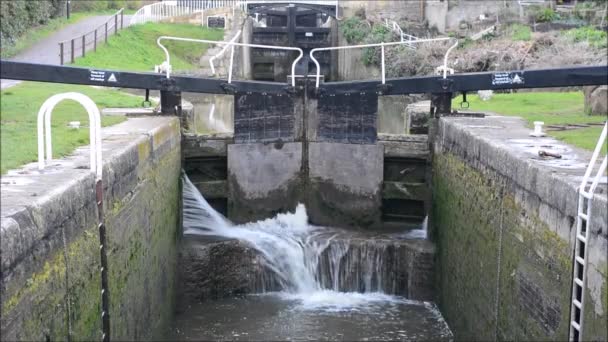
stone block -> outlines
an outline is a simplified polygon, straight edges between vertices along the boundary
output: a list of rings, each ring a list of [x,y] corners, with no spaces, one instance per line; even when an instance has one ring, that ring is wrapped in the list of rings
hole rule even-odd
[[[314,224],[353,227],[366,227],[378,225],[380,220],[380,215],[383,174],[383,148],[379,145],[365,145],[330,143],[310,143],[308,156],[309,168],[309,181],[307,205],[310,219]]]
[[[294,210],[301,197],[302,143],[278,143],[260,144],[234,144],[228,146],[228,188],[229,200],[228,208],[229,218],[236,222],[246,222],[271,217],[280,212]]]
[[[608,86],[604,85],[602,86],[591,86],[583,87],[585,100],[584,105],[584,109],[586,114],[593,115],[608,115]]]

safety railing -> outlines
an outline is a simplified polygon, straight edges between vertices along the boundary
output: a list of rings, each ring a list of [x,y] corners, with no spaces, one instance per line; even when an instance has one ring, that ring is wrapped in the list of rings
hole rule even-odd
[[[233,0],[164,0],[164,1],[146,5],[139,9],[133,16],[130,23],[131,25],[135,25],[150,22],[158,22],[170,18],[180,16],[189,15],[201,12],[205,10],[217,8],[234,8],[239,7],[244,8],[245,4],[241,1]]]
[[[587,282],[587,270],[589,250],[588,240],[592,222],[591,218],[593,197],[600,180],[607,170],[608,162],[608,153],[604,156],[603,160],[594,177],[590,185],[589,184],[590,177],[596,165],[598,158],[606,146],[606,140],[608,133],[608,120],[605,124],[589,164],[579,187],[579,192],[576,234],[572,284],[572,290],[570,311],[569,338],[570,341],[583,341],[583,321],[585,310],[585,302]]]
[[[167,78],[170,78],[171,68],[169,52],[165,46],[161,44],[161,40],[168,40],[190,42],[232,46],[231,59],[229,67],[228,83],[231,83],[232,79],[232,75],[234,51],[234,46],[239,46],[257,48],[291,51],[295,51],[299,52],[299,55],[292,64],[292,84],[295,88],[295,68],[297,63],[303,56],[303,50],[299,48],[293,47],[275,46],[254,44],[231,42],[217,41],[198,39],[164,36],[162,36],[157,39],[157,45],[165,52],[165,61],[159,66],[155,67],[155,72],[165,72]]]
[[[124,9],[120,9],[106,22],[93,30],[82,35],[65,41],[59,42],[59,49],[60,65],[64,65],[68,56],[70,63],[74,62],[76,57],[84,57],[87,51],[93,50],[96,51],[98,44],[103,42],[107,43],[109,36],[118,32],[119,30],[124,28]]]
[[[223,55],[230,45],[225,45],[227,46],[224,46],[220,52],[219,52],[214,56],[209,59],[212,75],[216,75],[214,64],[215,59],[219,58]],[[235,42],[239,38],[241,34],[241,30],[239,30],[235,35],[229,42],[231,43]],[[230,64],[232,68],[232,66],[234,58],[234,49],[232,49],[231,54],[230,60],[231,60]]]
[[[397,22],[393,21],[392,20],[389,24],[389,19],[385,19],[385,26],[400,36],[400,41],[403,42],[407,42],[406,46],[412,49],[415,49],[415,45],[411,43],[414,41],[419,40],[419,38],[415,36],[411,35],[405,33]]]
[[[45,167],[45,150],[46,152],[46,161],[52,161],[51,116],[53,110],[57,104],[64,100],[73,100],[81,104],[87,111],[90,123],[90,170],[95,173],[97,181],[102,178],[102,161],[101,138],[100,113],[95,103],[88,97],[83,94],[72,92],[55,95],[46,100],[41,107],[38,113],[37,122],[38,146],[38,169],[42,171]]]
[[[349,49],[353,49],[375,47],[381,47],[381,70],[382,84],[386,84],[385,57],[385,46],[393,46],[410,44],[415,43],[422,43],[442,41],[453,39],[453,38],[446,37],[444,38],[420,39],[409,42],[390,42],[386,43],[384,42],[380,43],[356,45],[344,46],[331,47],[315,48],[310,51],[310,58],[315,63],[316,69],[316,88],[318,88],[320,83],[320,65],[318,61],[314,56],[314,53],[320,51],[342,50]],[[444,67],[447,67],[447,57],[449,53],[457,44],[457,41],[446,53],[444,60]],[[444,73],[444,79],[446,76],[445,71]]]

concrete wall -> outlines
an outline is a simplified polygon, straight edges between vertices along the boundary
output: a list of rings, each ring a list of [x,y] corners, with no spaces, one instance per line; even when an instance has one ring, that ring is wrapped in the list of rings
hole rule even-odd
[[[356,0],[342,0],[338,2],[340,7],[339,17],[347,17],[354,16],[355,12],[360,8],[365,8],[366,18],[377,22],[384,21],[385,18],[391,20],[399,21],[403,20],[416,21],[423,21],[423,11],[424,9],[422,1],[405,1],[383,0],[370,1]]]
[[[88,170],[88,148],[81,148],[71,157],[54,161],[49,170],[39,175],[34,164],[30,164],[16,174],[2,177],[1,239],[2,261],[2,303],[1,340],[66,340],[70,334],[73,340],[101,340],[100,269],[99,239],[93,175]],[[107,226],[107,242],[110,302],[111,338],[115,340],[135,340],[161,337],[172,317],[174,297],[174,276],[179,220],[180,131],[177,118],[132,118],[124,123],[103,129],[103,173],[105,218]]]
[[[312,223],[320,225],[337,225],[349,227],[366,227],[380,224],[384,153],[382,145],[345,144],[321,142],[310,142],[309,147],[308,161],[309,165],[309,179],[307,208]]]
[[[338,56],[337,81],[349,81],[358,80],[377,79],[381,79],[381,72],[379,68],[373,65],[365,65],[363,62],[363,49],[350,49],[346,50],[338,50]],[[352,45],[348,43],[341,33],[338,40],[339,46]]]
[[[568,340],[572,276],[572,259],[576,228],[577,188],[590,156],[589,152],[569,147],[551,138],[531,140],[522,120],[516,118],[488,117],[484,119],[444,118],[439,121],[434,145],[433,168],[433,221],[438,254],[437,271],[440,308],[458,340]],[[606,188],[602,195],[595,195],[588,246],[587,288],[583,339],[588,340],[606,340],[608,307],[607,221]],[[541,160],[535,145],[562,152],[561,160]]]
[[[302,197],[301,185],[302,179],[301,175],[302,165],[302,143],[276,143],[264,144],[259,143],[255,144],[236,144],[228,145],[228,175],[229,205],[228,211],[230,220],[241,223],[272,217],[278,213],[293,210]]]

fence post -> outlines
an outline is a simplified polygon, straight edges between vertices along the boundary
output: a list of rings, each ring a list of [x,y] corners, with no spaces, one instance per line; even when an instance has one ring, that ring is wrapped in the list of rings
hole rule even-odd
[[[84,57],[86,52],[85,49],[86,51],[86,34],[82,36],[82,56]]]
[[[97,45],[97,29],[95,29],[94,34],[94,50],[96,53]]]
[[[74,39],[72,39],[71,42],[71,63],[74,63],[75,59],[74,47],[75,49]]]
[[[62,41],[60,44],[59,42],[60,48],[60,65],[64,65],[64,44]]]
[[[121,29],[124,29],[124,10],[121,10]]]
[[[116,15],[114,16],[115,26],[114,24],[115,30],[115,34],[117,33],[118,29],[118,15]]]
[[[105,43],[107,43],[108,37],[108,25],[106,21],[105,26]]]

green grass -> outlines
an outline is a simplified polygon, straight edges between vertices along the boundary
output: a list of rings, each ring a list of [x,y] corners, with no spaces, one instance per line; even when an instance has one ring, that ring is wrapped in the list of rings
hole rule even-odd
[[[0,52],[0,58],[9,58],[13,57],[21,52],[26,50],[38,42],[46,38],[55,32],[70,24],[76,23],[90,16],[105,15],[110,15],[116,13],[116,10],[109,11],[83,12],[72,13],[69,20],[64,17],[60,17],[49,20],[47,24],[35,27],[29,28],[27,32],[16,40],[15,45],[11,45],[3,46]]]
[[[580,129],[564,131],[559,131],[551,132],[551,135],[567,143],[592,151],[595,149],[597,142],[602,130],[602,127],[590,127]],[[606,147],[603,151],[606,152]]]
[[[527,93],[496,94],[488,101],[482,101],[476,95],[467,97],[470,105],[469,110],[478,111],[488,111],[503,115],[522,117],[528,121],[530,128],[534,121],[542,121],[547,125],[583,124],[588,123],[601,123],[607,120],[606,116],[591,116],[584,114],[584,96],[582,92],[525,92]],[[563,131],[549,131],[549,134],[566,142],[585,149],[593,149],[601,132],[601,128],[592,127],[588,128]],[[456,97],[452,104],[454,108],[460,108],[461,97]]]
[[[223,40],[223,29],[208,29],[193,25],[185,24],[171,24],[149,23],[141,25],[132,26],[109,38],[108,44],[104,44],[95,52],[87,53],[86,57],[78,58],[73,65],[110,69],[116,69],[138,71],[152,71],[155,65],[160,65],[165,59],[164,52],[157,46],[156,41],[158,37],[164,35],[212,40]],[[209,46],[206,44],[170,41],[162,41],[169,51],[173,70],[191,70],[198,69],[199,60]]]
[[[529,41],[531,38],[531,31],[530,27],[525,25],[519,24],[514,24],[509,28],[510,30],[511,38],[515,41]]]
[[[85,86],[70,85],[30,82],[24,82],[0,92],[0,167],[2,175],[8,170],[30,162],[37,160],[37,114],[40,107],[45,100],[51,96],[59,93],[73,91],[79,92],[88,96],[97,104],[100,109],[108,107],[139,107],[142,99],[115,90],[101,89]],[[84,107],[73,101],[64,101],[57,106],[53,112],[52,121],[53,157],[58,157],[70,154],[76,147],[88,144],[89,140],[88,117]],[[126,118],[119,116],[102,116],[102,127],[122,122]],[[69,121],[80,121],[84,127],[80,129],[70,129],[67,125]]]
[[[608,47],[608,34],[604,31],[595,29],[594,27],[579,27],[581,28],[572,29],[567,31],[566,34],[568,38],[575,42],[587,41],[589,45],[599,49]]]

